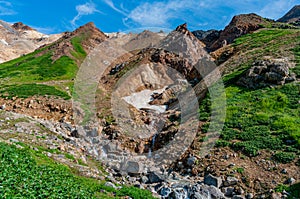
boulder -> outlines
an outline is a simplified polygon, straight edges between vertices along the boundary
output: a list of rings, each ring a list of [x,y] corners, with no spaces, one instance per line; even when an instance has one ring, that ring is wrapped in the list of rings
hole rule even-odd
[[[283,85],[283,84],[292,82],[296,80],[295,74],[290,74],[290,73],[289,69],[292,65],[287,58],[277,59],[271,58],[266,56],[263,60],[259,60],[253,63],[252,67],[241,77],[238,79],[237,84],[245,87],[254,89],[259,88],[266,87],[266,86],[275,84],[279,85]]]
[[[168,198],[171,193],[172,193],[172,189],[168,187],[163,187],[160,191],[160,195],[165,198]]]
[[[176,188],[174,189],[173,190],[173,191],[170,195],[171,198],[178,199],[184,199],[188,198],[188,194],[186,190],[183,188]]]
[[[232,187],[226,187],[224,190],[224,192],[225,196],[229,197],[233,196],[234,188]]]
[[[229,176],[229,178],[228,176],[225,182],[224,180],[224,186],[227,186],[225,187],[236,185],[238,183],[238,179],[234,177]]]
[[[250,199],[254,198],[254,195],[251,193],[247,193],[245,197],[247,198],[245,199]]]
[[[165,180],[165,177],[161,174],[155,171],[154,171],[150,173],[148,177],[149,178],[149,182],[151,183],[155,183],[162,182]]]
[[[211,185],[216,187],[218,188],[222,185],[222,181],[221,177],[216,177],[210,174],[209,174],[207,175],[206,175],[204,179],[204,183],[207,185]]]
[[[195,163],[197,159],[196,157],[192,156],[188,158],[187,161],[187,165],[189,166],[193,166]]]
[[[142,173],[144,168],[144,166],[139,162],[130,160],[130,161],[125,162],[125,164],[123,164],[121,170],[131,175],[137,175]]]

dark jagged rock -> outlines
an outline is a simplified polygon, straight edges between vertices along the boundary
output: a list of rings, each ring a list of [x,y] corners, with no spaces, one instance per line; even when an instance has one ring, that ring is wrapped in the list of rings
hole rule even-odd
[[[276,21],[279,21],[277,22],[292,23],[298,21],[299,23],[300,17],[300,5],[297,5],[295,6],[287,13],[282,17]]]
[[[197,30],[192,32],[199,40],[206,44],[206,46],[211,46],[211,44],[217,40],[220,36],[221,31],[217,30],[209,30],[205,31],[201,30]]]
[[[12,26],[12,28],[14,28],[16,30],[34,30],[34,29],[26,25],[21,22],[16,22],[18,23],[14,23]]]

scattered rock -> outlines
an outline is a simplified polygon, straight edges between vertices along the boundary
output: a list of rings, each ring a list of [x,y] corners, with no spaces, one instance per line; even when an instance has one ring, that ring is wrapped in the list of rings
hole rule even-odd
[[[117,189],[117,188],[114,184],[110,182],[106,182],[104,185],[108,187],[113,187],[111,188]]]
[[[189,166],[193,166],[195,163],[197,159],[196,157],[192,156],[188,158],[187,161],[187,165]]]
[[[245,199],[245,197],[241,195],[235,195],[231,198],[234,199]]]
[[[0,110],[5,110],[6,109],[6,105],[4,104],[0,106]]]
[[[144,184],[146,184],[149,180],[147,176],[142,176],[141,178],[141,182]]]
[[[149,182],[151,183],[155,183],[162,182],[166,179],[165,178],[162,174],[158,174],[160,173],[153,171],[155,172],[151,172],[148,177],[149,178]]]
[[[207,175],[206,175],[204,179],[204,183],[207,185],[211,185],[216,187],[219,188],[222,184],[222,179],[220,177],[216,177],[210,174],[209,174]]]
[[[225,182],[224,181],[224,186],[232,186],[237,184],[238,183],[238,179],[234,177],[228,176]]]
[[[254,198],[254,195],[251,193],[247,193],[245,197],[247,198],[245,199],[250,199]]]
[[[80,137],[78,132],[79,131],[75,129],[75,130],[72,131],[71,134],[72,137],[79,138]]]
[[[273,193],[272,192],[271,199],[282,199],[282,194],[280,193],[275,193],[277,192]]]
[[[185,199],[189,196],[188,195],[187,191],[183,188],[175,188],[170,195],[170,197],[171,197],[175,199]]]
[[[286,184],[290,184],[291,185],[295,183],[297,181],[292,177],[287,179]]]

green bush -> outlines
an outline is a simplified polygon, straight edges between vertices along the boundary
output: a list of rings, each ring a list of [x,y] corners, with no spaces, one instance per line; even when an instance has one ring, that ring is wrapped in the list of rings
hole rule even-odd
[[[221,140],[217,140],[215,146],[218,147],[225,147],[230,145],[231,144],[227,141]]]
[[[279,152],[275,154],[274,155],[275,160],[279,161],[278,162],[286,164],[287,163],[291,162],[295,159],[296,155],[294,153],[286,152]]]
[[[240,142],[233,144],[233,148],[236,150],[241,150],[245,155],[253,157],[251,156],[257,156],[259,151],[259,147],[257,147],[257,144],[253,144],[253,142],[249,142],[250,141],[246,142]]]

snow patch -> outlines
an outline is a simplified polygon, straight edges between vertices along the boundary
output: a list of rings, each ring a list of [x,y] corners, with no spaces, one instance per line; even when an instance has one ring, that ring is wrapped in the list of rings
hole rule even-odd
[[[142,108],[154,110],[160,113],[162,113],[166,111],[167,107],[166,105],[150,105],[149,102],[151,102],[153,100],[152,95],[155,93],[161,93],[166,89],[164,88],[162,89],[156,90],[152,90],[146,89],[139,92],[133,93],[129,96],[124,97],[121,99],[123,99],[128,103],[132,105],[136,108],[138,109],[142,109]]]

